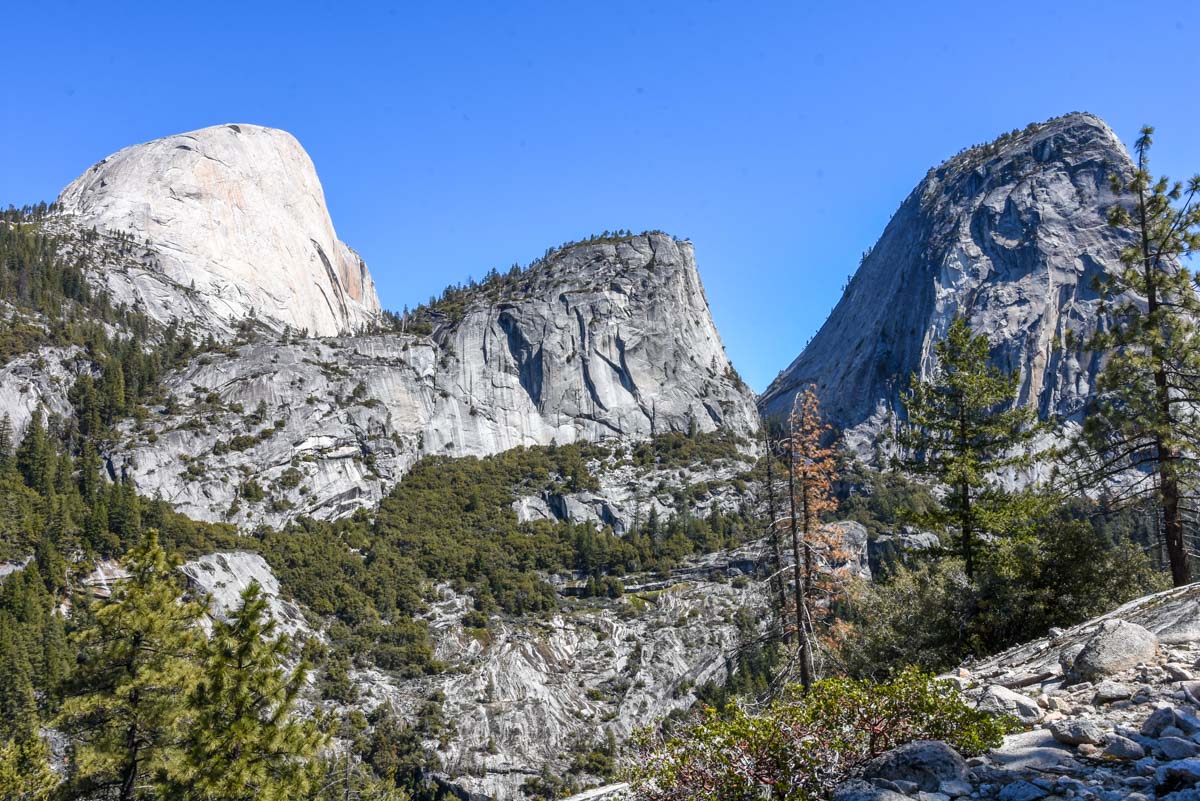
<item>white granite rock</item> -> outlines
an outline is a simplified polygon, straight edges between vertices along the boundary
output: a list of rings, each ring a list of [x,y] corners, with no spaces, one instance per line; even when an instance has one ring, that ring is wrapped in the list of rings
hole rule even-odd
[[[160,321],[187,315],[189,300],[179,289],[193,288],[216,317],[240,319],[252,315],[266,323],[324,337],[356,330],[371,322],[380,310],[374,284],[361,257],[336,237],[314,165],[295,137],[283,131],[244,123],[215,126],[128,147],[98,162],[62,191],[55,206],[58,214],[79,228],[131,234],[135,248],[146,252],[146,262],[169,281],[157,281],[151,274],[114,276],[114,296],[137,302]]]

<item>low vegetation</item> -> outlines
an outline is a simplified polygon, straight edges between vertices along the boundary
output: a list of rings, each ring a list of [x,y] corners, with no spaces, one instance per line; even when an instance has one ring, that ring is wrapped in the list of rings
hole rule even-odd
[[[1015,729],[1012,721],[974,710],[964,702],[954,686],[911,668],[882,683],[831,678],[814,684],[808,692],[796,686],[758,712],[734,705],[723,712],[710,708],[700,721],[665,739],[652,733],[643,733],[630,777],[635,798],[651,801],[722,801],[768,797],[785,801],[816,801],[830,797],[835,786],[849,778],[869,760],[897,746],[919,740],[942,740],[969,757],[998,745],[1003,735]]]

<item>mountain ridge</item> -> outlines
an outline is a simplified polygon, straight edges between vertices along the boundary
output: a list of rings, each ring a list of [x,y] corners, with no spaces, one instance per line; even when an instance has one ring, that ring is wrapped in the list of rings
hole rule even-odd
[[[955,314],[966,313],[974,329],[990,337],[994,362],[1021,375],[1020,402],[1034,406],[1043,417],[1072,417],[1080,414],[1095,380],[1098,363],[1081,348],[1099,313],[1099,299],[1090,287],[1091,280],[1116,264],[1127,233],[1108,227],[1103,212],[1115,201],[1107,182],[1112,170],[1125,174],[1133,168],[1122,143],[1096,115],[1075,112],[1005,135],[991,143],[968,148],[929,171],[899,207],[818,333],[759,398],[759,409],[768,416],[786,415],[793,397],[804,385],[815,384],[827,412],[838,427],[879,430],[898,409],[899,394],[909,374],[927,375],[933,364],[933,349]]]

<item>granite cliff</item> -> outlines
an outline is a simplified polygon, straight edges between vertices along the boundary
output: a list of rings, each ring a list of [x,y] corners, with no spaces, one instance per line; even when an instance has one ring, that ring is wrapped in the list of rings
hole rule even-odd
[[[1099,320],[1099,300],[1091,282],[1117,264],[1128,234],[1108,226],[1104,211],[1116,201],[1109,187],[1109,176],[1133,170],[1124,145],[1102,120],[1089,114],[1073,113],[1002,136],[994,142],[969,149],[931,170],[900,206],[877,243],[863,261],[828,320],[795,361],[780,374],[758,401],[767,415],[786,415],[798,390],[813,383],[835,424],[850,430],[851,443],[864,444],[898,406],[897,400],[911,373],[926,375],[934,364],[933,349],[956,315],[966,315],[974,330],[989,336],[994,363],[1020,374],[1020,402],[1036,408],[1042,417],[1072,418],[1082,411],[1096,379],[1097,362],[1081,345]]]
[[[139,247],[141,265],[125,265],[104,271],[103,282],[118,300],[143,308],[162,323],[173,316],[219,334],[228,330],[232,322],[250,316],[278,329],[286,327],[320,337],[352,332],[371,324],[381,307],[364,260],[336,236],[313,163],[298,141],[286,131],[251,125],[229,123],[127,147],[94,165],[61,192],[54,207],[62,219],[75,227],[131,236]]]
[[[480,456],[515,447],[618,438],[631,441],[670,431],[726,429],[748,437],[758,428],[753,396],[731,367],[710,316],[689,243],[656,233],[569,247],[526,271],[512,289],[491,298],[481,292],[462,301],[452,315],[434,311],[435,327],[426,335],[400,333],[284,342],[267,337],[226,352],[201,356],[165,382],[168,402],[127,431],[125,443],[110,456],[114,475],[126,472],[146,495],[158,494],[197,519],[279,524],[299,514],[330,518],[372,505],[423,455]],[[269,489],[268,497],[250,502],[239,489],[248,476]]]

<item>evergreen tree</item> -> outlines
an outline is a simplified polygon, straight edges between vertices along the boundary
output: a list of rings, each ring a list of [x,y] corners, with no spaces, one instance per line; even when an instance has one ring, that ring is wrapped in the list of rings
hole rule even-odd
[[[0,474],[8,470],[13,457],[13,429],[10,415],[6,411],[0,419]]]
[[[58,783],[57,778],[50,768],[48,760],[48,748],[40,738],[34,736],[18,740],[0,740],[0,799],[7,801],[48,801]]]
[[[229,621],[216,621],[205,652],[203,677],[190,698],[195,712],[185,756],[185,770],[181,796],[193,801],[286,801],[306,795],[320,767],[315,758],[326,739],[313,720],[303,720],[292,717],[298,694],[303,687],[308,665],[303,662],[288,674],[281,665],[289,654],[289,639],[276,635],[276,627],[257,583],[242,592],[241,605]]]
[[[80,661],[70,683],[78,691],[65,701],[56,725],[73,738],[75,745],[69,780],[80,794],[108,793],[120,801],[149,797],[148,783],[172,771],[185,722],[187,694],[196,681],[195,657],[201,640],[196,625],[201,610],[196,603],[182,602],[175,566],[158,543],[157,532],[149,531],[123,561],[131,577],[116,588],[111,597],[96,604],[91,625],[79,632]]]
[[[29,655],[33,644],[25,637],[17,621],[6,611],[0,611],[0,739],[24,740],[36,735],[37,705],[33,680],[33,665]]]
[[[44,425],[42,412],[39,408],[31,418],[16,454],[17,466],[27,485],[35,490],[45,499],[53,495],[54,482],[55,454]]]
[[[1134,231],[1135,241],[1121,252],[1122,267],[1099,281],[1099,289],[1112,314],[1112,326],[1100,329],[1089,346],[1109,356],[1097,383],[1097,396],[1086,420],[1083,441],[1088,478],[1104,484],[1121,475],[1125,501],[1151,498],[1160,509],[1173,581],[1179,587],[1192,579],[1184,537],[1182,499],[1195,493],[1200,455],[1200,306],[1193,275],[1178,259],[1200,250],[1200,176],[1192,177],[1186,188],[1163,177],[1155,181],[1148,170],[1153,128],[1144,126],[1135,146],[1138,165],[1127,183],[1113,175],[1113,188],[1133,201],[1109,209],[1109,224]]]
[[[897,433],[897,440],[907,455],[906,468],[935,478],[948,489],[937,510],[919,522],[941,528],[956,527],[967,578],[974,576],[976,534],[1005,532],[1024,508],[1024,499],[1004,492],[994,480],[998,470],[1030,465],[1032,459],[1026,447],[1038,430],[1033,410],[1016,405],[1019,380],[1015,373],[1006,373],[988,364],[988,343],[985,335],[974,336],[965,318],[956,317],[945,338],[936,345],[937,367],[927,380],[913,374],[905,404],[906,420]]]

